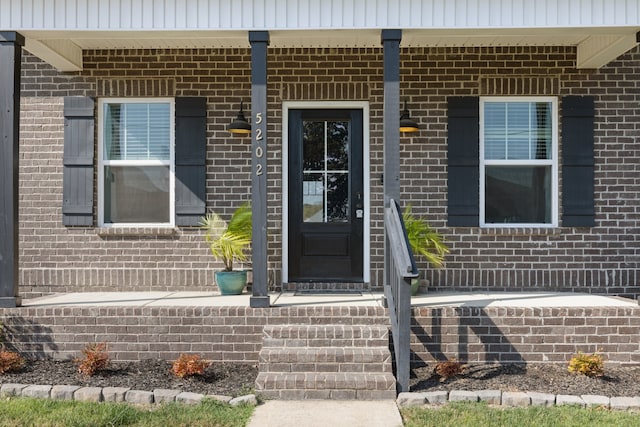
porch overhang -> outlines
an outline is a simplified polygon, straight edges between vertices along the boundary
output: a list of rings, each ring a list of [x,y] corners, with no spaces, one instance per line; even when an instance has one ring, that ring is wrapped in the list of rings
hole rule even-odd
[[[598,69],[637,45],[637,34],[640,29],[639,25],[622,27],[486,28],[404,28],[401,47],[483,47],[536,46],[575,46],[577,50],[577,69]],[[247,34],[249,30],[205,29],[179,30],[125,30],[25,29],[20,31],[26,38],[25,49],[61,71],[82,71],[82,52],[86,50],[103,49],[160,49],[235,48],[249,48]],[[359,29],[290,29],[270,30],[270,48],[355,48],[380,47],[380,27]]]

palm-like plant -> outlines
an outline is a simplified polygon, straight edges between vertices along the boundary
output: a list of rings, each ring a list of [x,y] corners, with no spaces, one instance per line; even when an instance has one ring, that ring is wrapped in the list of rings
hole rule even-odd
[[[217,213],[209,213],[200,220],[201,227],[205,229],[205,239],[213,256],[218,259],[221,259],[225,266],[224,271],[233,271],[233,267],[234,261],[244,262],[248,260],[248,256],[246,252],[247,247],[251,244],[252,238],[252,212],[250,203],[246,202],[236,210],[227,224]]]
[[[403,219],[409,242],[411,246],[413,253],[424,256],[427,261],[435,268],[443,268],[445,255],[450,252],[441,235],[432,229],[427,222],[415,216],[411,211],[412,207],[408,204],[403,213]]]

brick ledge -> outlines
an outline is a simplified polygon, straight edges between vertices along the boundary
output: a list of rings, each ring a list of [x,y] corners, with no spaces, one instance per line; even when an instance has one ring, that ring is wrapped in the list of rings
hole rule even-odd
[[[171,227],[100,227],[96,229],[97,231],[97,235],[102,238],[119,237],[144,236],[175,238],[179,237],[181,233],[179,228]]]

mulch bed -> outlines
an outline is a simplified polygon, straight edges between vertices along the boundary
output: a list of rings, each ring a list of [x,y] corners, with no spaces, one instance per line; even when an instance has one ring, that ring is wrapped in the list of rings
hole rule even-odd
[[[156,360],[146,360],[138,362],[111,362],[109,368],[91,377],[86,377],[78,373],[76,365],[70,361],[34,360],[29,362],[20,372],[0,375],[0,384],[9,383],[90,386],[101,387],[126,387],[138,390],[171,389],[206,394],[217,394],[235,396],[248,393],[253,389],[258,370],[255,365],[239,363],[214,363],[206,370],[204,375],[180,379],[170,372],[171,362]],[[416,392],[449,390],[482,390],[495,389],[503,391],[532,391],[556,394],[570,394],[575,395],[592,394],[608,396],[640,396],[640,366],[605,366],[605,375],[596,379],[579,374],[568,373],[566,365],[551,364],[507,365],[492,365],[480,364],[468,366],[462,374],[441,382],[439,376],[434,373],[432,365],[413,369],[410,381],[410,390]]]
[[[37,384],[50,385],[74,385],[90,387],[125,387],[137,390],[153,391],[155,389],[174,389],[204,394],[236,396],[248,393],[253,389],[255,380],[258,372],[256,365],[235,363],[214,363],[206,369],[204,375],[184,378],[178,378],[170,372],[171,366],[170,362],[158,360],[146,360],[138,362],[111,362],[108,368],[89,377],[79,374],[76,365],[70,361],[38,360],[27,361],[26,366],[19,372],[0,375],[0,384],[5,383]]]
[[[462,374],[451,378],[444,382],[440,382],[440,376],[434,373],[434,367],[430,366],[413,369],[410,381],[410,391],[420,391],[465,390],[470,391],[495,389],[503,391],[532,391],[555,394],[579,395],[592,394],[611,397],[622,396],[640,396],[640,366],[611,366],[605,365],[605,376],[592,378],[581,374],[570,373],[565,365],[554,364],[504,365],[479,365],[469,365]]]

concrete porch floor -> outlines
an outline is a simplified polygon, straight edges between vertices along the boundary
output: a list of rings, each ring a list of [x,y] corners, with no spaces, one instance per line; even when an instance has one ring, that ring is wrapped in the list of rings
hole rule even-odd
[[[574,307],[638,307],[638,301],[620,297],[575,293],[534,292],[495,292],[489,293],[476,292],[472,293],[431,293],[412,296],[412,306],[417,307]],[[27,299],[22,302],[22,307],[100,306],[159,307],[163,306],[184,307],[198,307],[249,306],[250,293],[234,296],[224,296],[214,292],[89,292],[79,293],[58,294],[32,299]],[[307,306],[382,306],[383,293],[367,292],[360,294],[326,295],[322,294],[298,295],[292,292],[270,293],[272,307]]]

